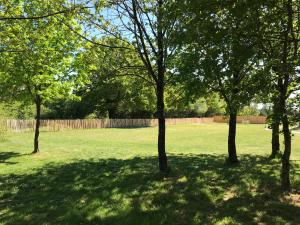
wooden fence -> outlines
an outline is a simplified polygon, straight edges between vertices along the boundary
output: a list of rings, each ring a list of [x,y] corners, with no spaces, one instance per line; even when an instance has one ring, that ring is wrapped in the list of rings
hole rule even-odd
[[[259,124],[265,124],[267,118],[264,116],[237,116],[237,123],[242,123]],[[227,123],[229,121],[229,117],[221,116],[215,116],[214,118],[214,122],[219,123]]]
[[[41,120],[41,125],[40,127],[42,131],[59,131],[67,129],[86,129],[109,128],[120,128],[143,127],[151,127],[159,125],[157,119],[85,119],[81,120]],[[35,120],[7,120],[3,122],[6,123],[7,129],[14,132],[30,131],[34,131],[35,127]],[[196,123],[209,123],[213,122],[213,117],[209,118],[182,118],[166,119],[166,124],[169,125],[181,124]]]
[[[143,127],[151,127],[159,125],[157,119],[86,119],[82,120],[41,120],[41,131],[59,131],[67,129],[86,129],[109,128],[120,128]],[[202,123],[210,123],[215,122],[220,123],[224,123],[228,122],[228,118],[221,116],[214,116],[216,117],[198,118],[176,118],[166,119],[166,124],[169,125],[183,124]],[[34,131],[35,127],[35,120],[6,120],[1,122],[6,124],[7,129],[13,132]],[[236,121],[239,123],[252,123],[261,124],[265,123],[266,119],[265,117],[248,116],[250,117],[239,116]]]

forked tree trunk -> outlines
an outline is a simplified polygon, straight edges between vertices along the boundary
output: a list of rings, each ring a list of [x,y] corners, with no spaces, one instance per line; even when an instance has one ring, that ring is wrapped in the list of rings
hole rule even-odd
[[[237,114],[236,112],[232,113],[232,112],[230,113],[229,124],[228,142],[228,161],[231,163],[237,163],[238,161],[236,150],[236,126]]]
[[[39,148],[39,136],[40,122],[41,106],[41,100],[40,96],[37,96],[35,101],[36,107],[36,124],[35,129],[34,144],[34,148],[33,153],[38,153],[40,151]]]
[[[161,172],[166,172],[168,168],[166,152],[165,151],[165,134],[166,130],[165,125],[165,121],[164,102],[164,88],[163,84],[158,83],[157,86],[157,107],[158,127],[158,152],[159,164],[159,168]]]

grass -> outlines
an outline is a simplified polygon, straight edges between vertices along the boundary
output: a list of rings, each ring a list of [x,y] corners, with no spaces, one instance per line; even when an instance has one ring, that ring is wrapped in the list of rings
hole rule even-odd
[[[227,128],[226,124],[173,125],[167,128],[167,150],[172,173],[165,178],[158,172],[157,163],[156,136],[157,128],[78,130],[50,133],[52,132],[41,132],[41,153],[34,155],[27,154],[32,151],[33,133],[11,134],[8,140],[0,143],[0,224],[105,224],[109,225],[120,224],[136,225],[157,224],[278,224],[299,224],[300,218],[300,162],[300,134],[296,134],[293,138],[292,170],[291,175],[294,191],[291,195],[284,195],[279,190],[279,181],[280,163],[279,159],[270,161],[266,158],[270,152],[270,131],[265,130],[263,125],[239,125],[237,139],[238,154],[241,161],[240,166],[230,167],[225,162],[226,154]]]

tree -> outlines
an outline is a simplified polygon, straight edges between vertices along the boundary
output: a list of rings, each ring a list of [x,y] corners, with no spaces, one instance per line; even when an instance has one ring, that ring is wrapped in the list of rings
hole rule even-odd
[[[177,70],[193,84],[198,83],[198,88],[206,88],[209,92],[218,92],[226,103],[226,110],[229,117],[228,150],[228,158],[229,162],[234,163],[238,162],[235,139],[236,135],[236,118],[238,113],[244,106],[249,104],[255,93],[260,83],[257,77],[259,76],[260,66],[256,49],[256,45],[250,37],[256,30],[256,21],[253,17],[252,11],[255,6],[243,1],[228,2],[222,1],[204,1],[200,2],[186,1],[181,6],[181,21],[177,27],[180,39],[174,42],[181,47],[181,56]]]
[[[172,27],[176,21],[175,17],[172,21],[168,20],[167,4],[172,1],[154,0],[144,0],[140,1],[134,0],[117,0],[113,1],[109,1],[107,5],[103,5],[103,1],[98,1],[95,5],[95,13],[91,12],[92,16],[88,17],[90,27],[95,27],[101,35],[115,37],[132,46],[126,49],[137,52],[141,61],[143,62],[143,66],[142,70],[148,71],[141,79],[145,80],[154,87],[156,95],[156,114],[159,126],[158,133],[158,149],[159,167],[160,171],[165,172],[168,170],[167,157],[165,149],[165,100],[164,102],[165,89],[168,82],[168,77],[169,73],[168,68],[173,51],[169,45],[173,31]],[[123,46],[110,45],[110,46],[97,42],[85,36],[84,39],[95,44],[118,49],[124,49]],[[107,8],[109,13],[106,13]]]
[[[274,109],[277,122],[281,121],[284,139],[284,151],[281,159],[282,163],[281,176],[281,185],[283,190],[287,191],[291,190],[290,177],[289,178],[291,147],[291,142],[290,121],[287,108],[289,98],[294,91],[298,89],[299,85],[299,77],[298,73],[299,63],[300,20],[299,16],[300,6],[299,1],[295,0],[271,1],[265,1],[259,17],[261,19],[259,25],[259,31],[261,43],[260,48],[265,54],[265,62],[270,66],[275,89],[273,93],[274,101]],[[278,130],[277,125],[276,126],[276,130]]]
[[[46,101],[56,98],[60,98],[69,94],[72,87],[73,77],[70,70],[73,55],[78,45],[77,39],[70,35],[67,29],[62,29],[60,21],[64,19],[64,15],[59,15],[48,17],[41,20],[31,20],[13,21],[6,25],[6,33],[8,34],[7,43],[17,43],[12,46],[17,46],[18,51],[14,52],[3,52],[8,56],[6,65],[4,67],[6,78],[2,85],[13,98],[28,102],[34,102],[36,109],[36,123],[34,141],[34,148],[33,153],[39,152],[39,134],[41,110],[41,105]],[[24,5],[20,4],[15,7],[19,10],[24,10],[23,14],[37,14],[44,11],[46,6],[43,2],[33,1],[29,1]],[[16,24],[16,28],[11,29],[12,24]],[[72,21],[72,16],[67,18]]]

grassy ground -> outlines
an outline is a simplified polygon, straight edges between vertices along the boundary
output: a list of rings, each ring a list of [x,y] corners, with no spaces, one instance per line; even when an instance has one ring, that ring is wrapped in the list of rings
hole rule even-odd
[[[300,133],[293,136],[293,165],[291,174],[293,185],[296,190],[292,195],[282,195],[279,190],[280,160],[269,161],[266,156],[270,153],[270,131],[266,131],[262,125],[239,125],[237,139],[238,154],[241,161],[240,166],[232,167],[225,165],[227,133],[227,124],[173,125],[167,128],[167,150],[172,171],[167,178],[157,172],[156,128],[122,129],[76,130],[53,133],[41,132],[41,153],[31,156],[33,133],[11,134],[8,140],[0,143],[0,224],[105,224],[109,225],[120,224],[176,224],[180,225],[189,224],[299,224],[300,218],[300,162]]]

